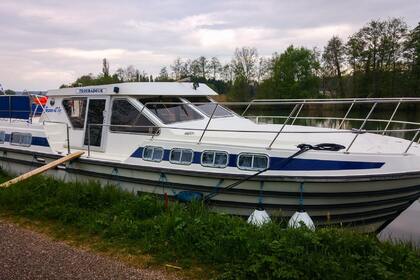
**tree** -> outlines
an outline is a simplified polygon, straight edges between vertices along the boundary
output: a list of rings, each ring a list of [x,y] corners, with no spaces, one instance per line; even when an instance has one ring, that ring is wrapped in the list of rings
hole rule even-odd
[[[234,74],[233,72],[233,68],[231,64],[229,63],[228,63],[224,65],[221,70],[221,76],[222,80],[226,81],[227,82],[232,83]]]
[[[296,48],[291,45],[280,55],[275,59],[273,67],[272,77],[264,81],[259,89],[258,96],[263,98],[267,97],[274,98],[297,98],[316,97],[319,92],[319,79],[316,75],[317,71],[319,68],[319,63],[314,52],[314,51],[301,47],[302,48]]]
[[[105,57],[103,60],[102,73],[104,77],[109,77],[109,63]]]
[[[16,92],[10,89],[8,89],[4,91],[4,94],[7,95],[15,95],[16,93]]]
[[[343,65],[345,61],[345,49],[342,41],[338,36],[333,36],[328,42],[324,49],[322,56],[323,61],[326,74],[332,76],[337,76],[339,85],[339,92],[341,96],[345,96],[342,75],[342,71]]]
[[[183,63],[180,57],[179,57],[175,59],[172,65],[170,65],[170,67],[173,73],[174,79],[177,80],[181,79],[181,75],[182,71]]]
[[[215,81],[217,78],[217,76],[220,72],[222,67],[220,62],[217,57],[212,57],[210,61],[209,66],[210,69],[212,74],[212,77]]]
[[[205,80],[208,73],[208,61],[206,57],[202,56],[201,56],[197,59],[199,71],[199,75]]]
[[[412,92],[412,95],[416,96],[420,96],[420,21],[417,26],[409,32],[408,39],[405,43],[404,50],[405,50],[404,54],[408,64],[409,82],[409,86]]]
[[[249,83],[256,78],[257,67],[258,55],[256,48],[244,47],[235,49],[234,57],[232,63],[233,71],[235,75],[235,79],[237,77],[243,78]]]
[[[170,80],[169,77],[169,75],[166,67],[162,67],[158,76],[158,77],[155,78],[155,81],[160,82],[166,82]]]

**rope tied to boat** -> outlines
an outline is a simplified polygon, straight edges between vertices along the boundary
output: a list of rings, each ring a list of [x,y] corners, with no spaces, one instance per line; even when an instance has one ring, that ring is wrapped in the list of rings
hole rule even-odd
[[[293,159],[299,155],[310,150],[325,151],[338,151],[346,148],[344,146],[339,144],[329,143],[321,143],[316,145],[304,144],[300,144],[296,146],[299,150],[287,158],[283,161],[280,168],[284,167]],[[223,188],[219,189],[217,193],[211,193],[205,196],[204,199],[205,202],[209,201],[209,200],[222,192],[233,188],[247,181],[248,181],[269,170],[269,167],[261,170],[245,178],[235,182]]]

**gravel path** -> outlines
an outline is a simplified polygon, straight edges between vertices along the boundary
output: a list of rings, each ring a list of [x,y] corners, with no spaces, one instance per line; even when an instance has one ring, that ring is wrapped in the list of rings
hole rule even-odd
[[[17,279],[107,279],[177,279],[172,276],[170,276],[161,271],[134,268],[108,257],[101,256],[75,248],[61,242],[54,241],[42,235],[29,230],[20,228],[15,225],[0,220],[0,280]]]

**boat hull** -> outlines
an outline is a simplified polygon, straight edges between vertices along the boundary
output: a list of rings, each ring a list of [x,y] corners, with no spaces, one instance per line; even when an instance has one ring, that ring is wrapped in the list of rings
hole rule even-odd
[[[385,176],[363,177],[359,176],[318,178],[312,177],[291,177],[259,176],[228,190],[224,190],[225,187],[244,178],[243,176],[235,176],[219,173],[207,173],[156,168],[99,160],[83,158],[47,172],[48,175],[66,181],[80,181],[97,180],[102,184],[114,184],[128,191],[142,193],[149,193],[174,197],[181,192],[198,192],[204,195],[215,194],[209,202],[210,207],[216,211],[243,216],[249,216],[254,209],[263,207],[271,216],[276,216],[286,219],[290,218],[295,211],[303,210],[307,211],[317,226],[334,225],[352,226],[367,232],[379,231],[413,203],[420,195],[420,173],[397,174]],[[0,160],[1,168],[7,172],[14,174],[21,174],[39,166],[57,159],[59,155],[6,148],[0,148]]]

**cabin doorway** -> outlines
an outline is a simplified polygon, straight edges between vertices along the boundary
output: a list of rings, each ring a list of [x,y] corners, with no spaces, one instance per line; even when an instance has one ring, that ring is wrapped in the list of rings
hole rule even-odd
[[[104,98],[89,98],[88,105],[87,115],[85,129],[84,145],[89,146],[93,148],[100,149],[102,148],[104,143],[105,135],[104,135],[106,130],[103,125],[106,119],[107,111],[106,111],[108,100]]]

